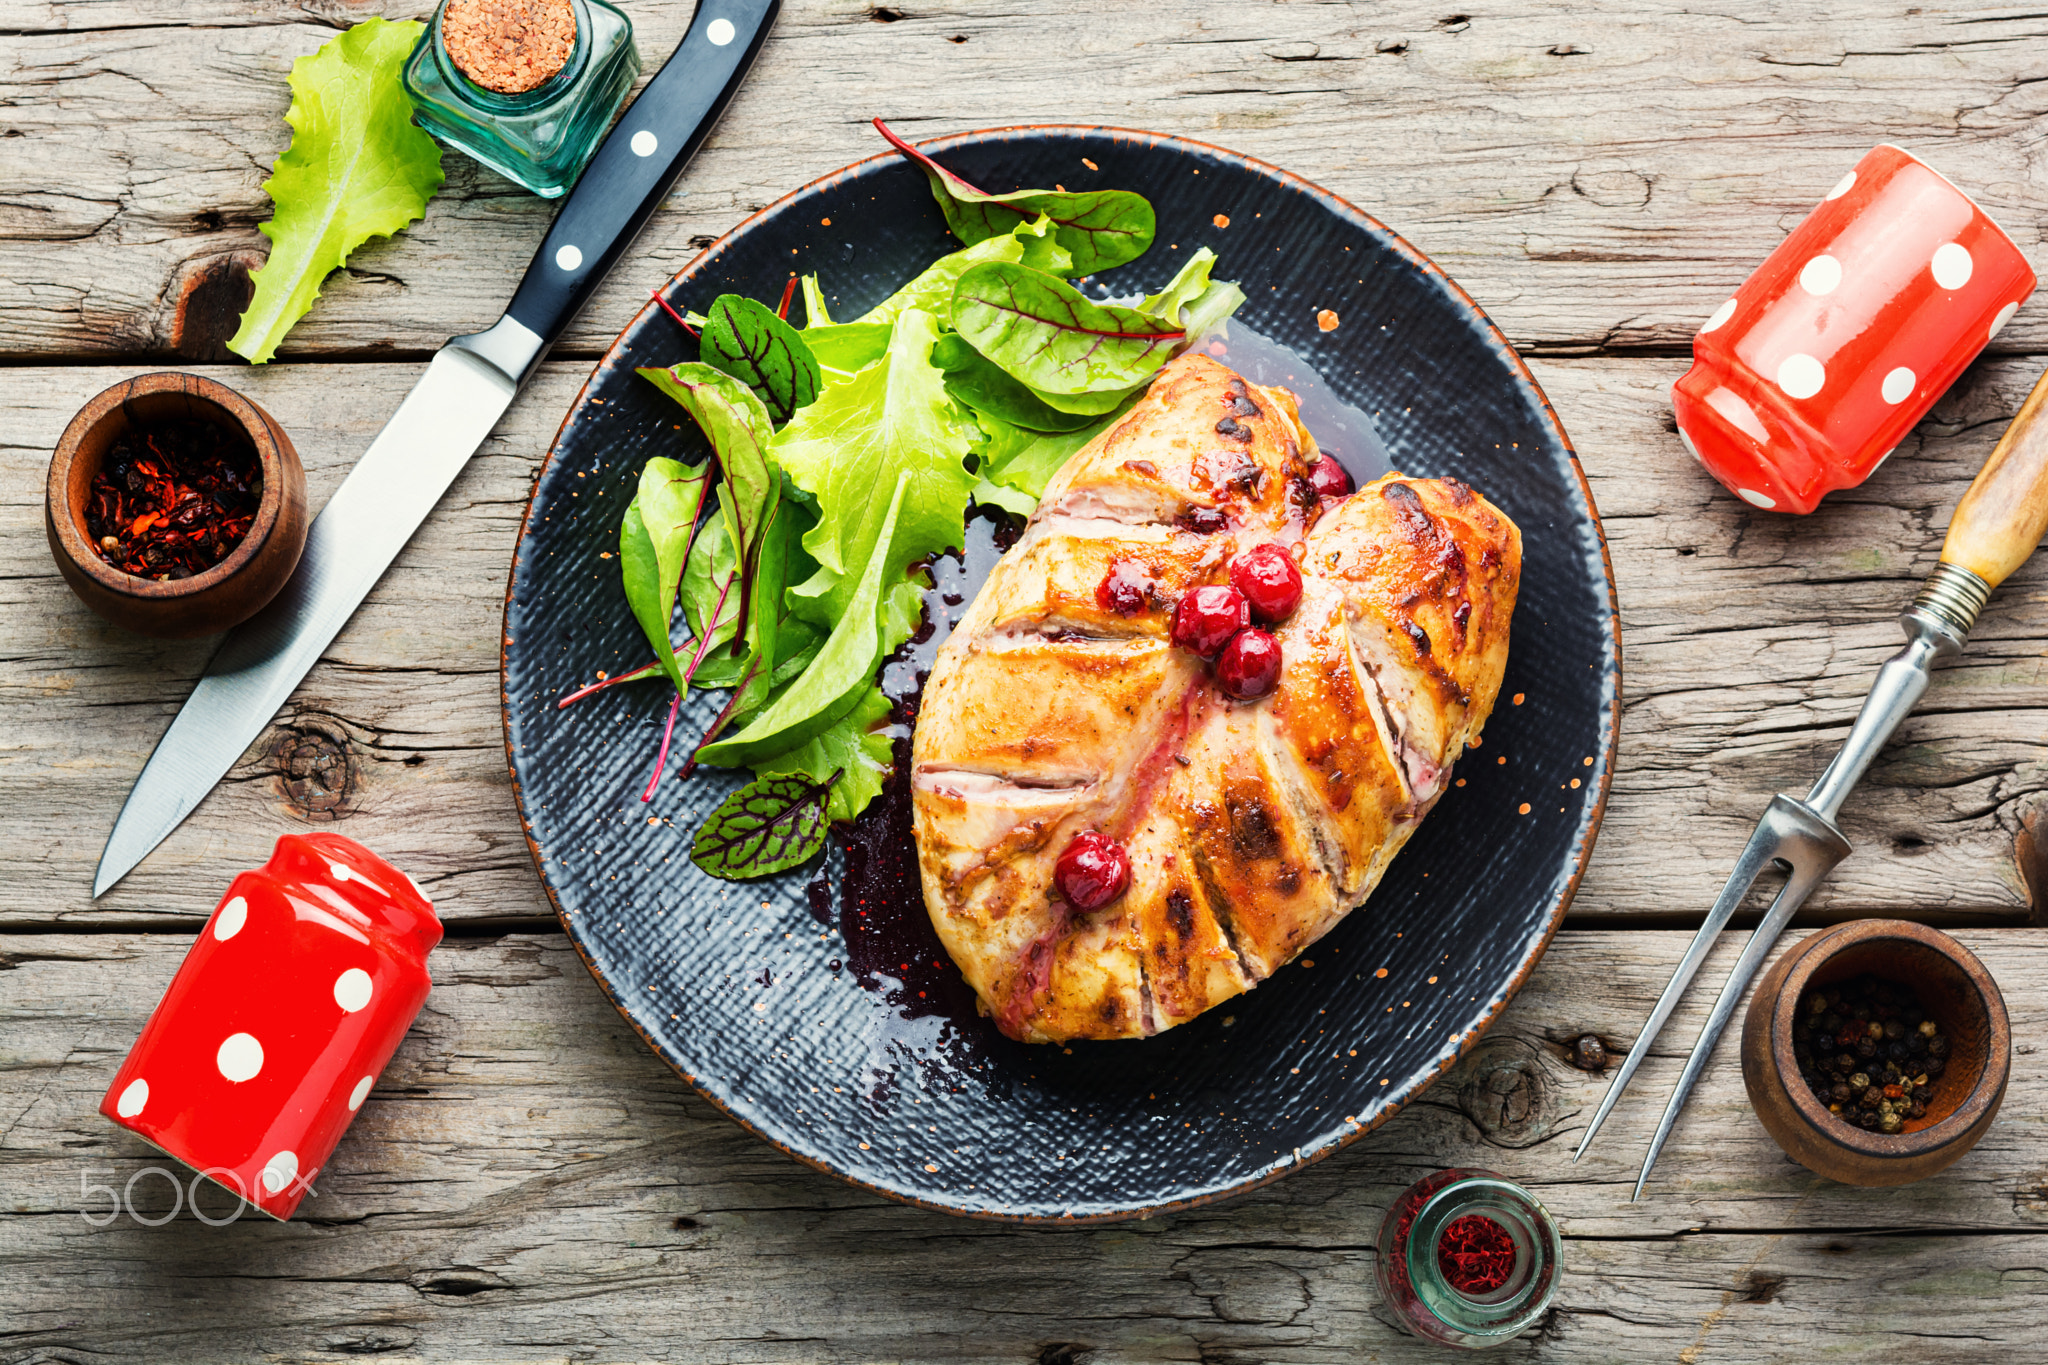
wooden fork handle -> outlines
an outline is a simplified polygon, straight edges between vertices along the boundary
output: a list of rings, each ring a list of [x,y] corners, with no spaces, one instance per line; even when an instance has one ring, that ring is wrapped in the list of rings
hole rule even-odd
[[[2034,387],[1987,462],[1964,495],[1952,519],[1940,561],[1970,571],[1994,589],[2032,555],[2048,526],[2048,410],[2048,373]]]

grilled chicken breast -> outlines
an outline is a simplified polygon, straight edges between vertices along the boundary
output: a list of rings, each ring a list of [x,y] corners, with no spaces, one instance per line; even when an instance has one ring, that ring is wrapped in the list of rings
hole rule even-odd
[[[1207,356],[1191,353],[1166,366],[1133,412],[1070,459],[939,654],[922,699],[913,745],[914,820],[926,905],[941,939],[1003,1032],[1024,1042],[1143,1037],[1174,1026],[1258,984],[1360,904],[1447,784],[1452,761],[1479,734],[1502,680],[1520,566],[1520,533],[1505,515],[1461,482],[1388,476],[1343,498],[1318,498],[1306,477],[1319,455],[1288,391],[1252,384]],[[1192,587],[1227,582],[1231,556],[1268,540],[1290,548],[1305,578],[1299,609],[1274,631],[1284,659],[1277,689],[1255,702],[1233,701],[1218,689],[1209,664],[1171,642],[1173,606]],[[1124,844],[1133,868],[1126,893],[1092,912],[1075,909],[1055,889],[1054,864],[1075,835],[1092,829]],[[1097,593],[1112,572],[1143,595]]]

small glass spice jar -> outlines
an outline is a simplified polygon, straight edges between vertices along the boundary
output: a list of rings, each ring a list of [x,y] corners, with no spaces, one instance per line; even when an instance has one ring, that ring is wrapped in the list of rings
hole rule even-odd
[[[1390,1207],[1379,1231],[1376,1273],[1383,1301],[1399,1326],[1416,1337],[1454,1347],[1479,1349],[1515,1338],[1545,1312],[1555,1295],[1561,1255],[1560,1239],[1550,1215],[1530,1193],[1491,1171],[1453,1168],[1428,1176],[1408,1188]]]
[[[641,67],[629,18],[604,0],[442,0],[405,66],[404,82],[421,126],[437,138],[545,198],[560,197],[574,184],[625,99]]]

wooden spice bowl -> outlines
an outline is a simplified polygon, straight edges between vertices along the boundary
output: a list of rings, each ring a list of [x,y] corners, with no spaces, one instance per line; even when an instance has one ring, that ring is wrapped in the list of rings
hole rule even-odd
[[[2005,1093],[2012,1059],[2010,1025],[2000,990],[1977,957],[1942,931],[1906,921],[1870,919],[1847,922],[1810,936],[1782,956],[1760,982],[1746,1012],[1741,1047],[1744,1082],[1758,1118],[1786,1153],[1817,1174],[1852,1185],[1889,1186],[1914,1182],[1949,1166],[1977,1143],[1995,1118]],[[1946,1069],[1933,1083],[1925,1114],[1894,1135],[1863,1129],[1830,1112],[1801,1075],[1794,1055],[1793,1028],[1801,996],[1810,987],[1831,985],[1865,973],[1914,988],[1921,1006],[1951,1040]]]
[[[189,638],[223,631],[255,614],[275,596],[297,566],[307,534],[304,470],[291,440],[269,414],[247,397],[211,379],[187,373],[165,372],[137,376],[102,391],[79,409],[58,442],[49,467],[45,505],[46,533],[59,571],[80,600],[110,623],[156,638]],[[93,549],[85,517],[92,483],[116,438],[135,425],[178,419],[208,419],[243,433],[259,457],[263,483],[262,497],[247,535],[218,565],[181,580],[162,581],[132,575],[107,562]]]

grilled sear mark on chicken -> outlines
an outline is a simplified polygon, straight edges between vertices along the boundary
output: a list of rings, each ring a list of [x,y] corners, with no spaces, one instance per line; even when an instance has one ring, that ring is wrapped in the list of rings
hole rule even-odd
[[[1452,762],[1479,733],[1500,688],[1521,561],[1519,532],[1506,516],[1461,482],[1390,476],[1345,497],[1318,497],[1306,482],[1321,456],[1287,391],[1251,384],[1205,355],[1186,355],[1167,366],[1131,414],[1070,459],[941,651],[925,691],[914,736],[912,790],[925,902],[942,941],[1004,1033],[1024,1041],[1139,1037],[1183,1023],[1273,974],[1366,898],[1448,782]],[[1296,552],[1304,581],[1300,606],[1273,630],[1283,658],[1278,687],[1257,702],[1234,702],[1219,691],[1209,665],[1169,641],[1175,602],[1195,586],[1227,583],[1233,555],[1268,542]],[[1077,911],[1055,892],[1053,866],[1077,834],[1093,830],[1124,845],[1132,865],[1128,891],[1095,911]],[[1142,565],[1144,594],[1102,592],[1107,576],[1136,574]]]

